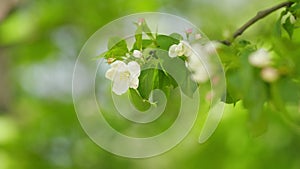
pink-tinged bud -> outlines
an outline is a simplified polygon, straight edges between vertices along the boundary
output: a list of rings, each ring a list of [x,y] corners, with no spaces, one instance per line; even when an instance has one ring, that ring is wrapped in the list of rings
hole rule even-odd
[[[107,61],[108,65],[109,64],[113,63],[116,59],[114,58],[108,58]]]
[[[190,34],[194,31],[192,30],[194,29],[190,28],[185,31],[187,35],[188,34]]]
[[[267,68],[263,68],[261,72],[261,76],[264,81],[271,83],[276,81],[277,79],[278,81],[279,75],[278,70],[274,68],[270,67],[265,67]]]
[[[144,18],[139,18],[138,21],[138,25],[141,26],[142,24],[143,22],[144,24],[145,20]]]

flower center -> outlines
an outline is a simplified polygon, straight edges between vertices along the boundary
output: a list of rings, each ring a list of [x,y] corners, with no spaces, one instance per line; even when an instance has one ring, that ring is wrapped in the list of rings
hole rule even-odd
[[[130,72],[129,71],[125,71],[121,73],[120,76],[121,79],[128,79],[130,76]]]

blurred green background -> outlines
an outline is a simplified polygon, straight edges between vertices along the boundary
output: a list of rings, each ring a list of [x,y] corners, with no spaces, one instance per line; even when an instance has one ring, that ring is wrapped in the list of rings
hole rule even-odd
[[[90,140],[81,128],[73,107],[71,90],[73,70],[77,55],[87,39],[98,29],[113,20],[126,15],[139,12],[164,12],[178,15],[191,21],[205,32],[210,39],[223,39],[258,11],[281,1],[275,0],[264,1],[256,0],[214,0],[190,0],[186,1],[178,0],[112,0],[108,1],[100,0],[91,0],[87,1],[77,0],[0,0],[0,169],[102,169],[125,168],[161,169],[174,168],[236,169],[245,168],[300,169],[300,134],[293,128],[277,113],[270,111],[268,129],[262,136],[252,137],[248,129],[248,115],[239,102],[235,107],[228,105],[222,121],[213,136],[204,144],[197,143],[201,127],[201,113],[196,126],[184,141],[167,153],[148,159],[129,159],[116,156],[104,151]],[[265,37],[271,36],[269,32],[279,13],[272,15],[248,30],[244,36],[256,40],[261,33]]]

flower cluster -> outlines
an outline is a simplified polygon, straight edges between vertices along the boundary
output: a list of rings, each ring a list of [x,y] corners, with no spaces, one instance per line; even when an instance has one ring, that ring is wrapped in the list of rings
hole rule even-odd
[[[209,78],[209,73],[211,66],[208,61],[209,56],[216,50],[212,42],[205,45],[201,45],[196,43],[191,43],[191,35],[193,35],[193,30],[188,28],[185,32],[186,38],[184,39],[182,35],[175,33],[178,37],[176,38],[166,35],[152,34],[144,19],[139,19],[137,23],[137,29],[135,37],[135,43],[132,49],[128,49],[126,41],[121,39],[112,41],[113,46],[110,47],[104,56],[110,66],[105,75],[106,78],[112,81],[112,90],[116,95],[121,95],[127,92],[129,88],[136,89],[138,93],[144,94],[146,98],[147,97],[142,86],[140,89],[139,85],[144,85],[149,86],[149,84],[142,84],[147,82],[141,82],[139,78],[143,71],[141,71],[141,67],[145,64],[153,64],[159,67],[163,70],[162,63],[164,62],[162,56],[156,55],[156,50],[163,50],[167,51],[168,57],[173,58],[179,57],[185,61],[185,71],[189,72],[189,78],[197,83],[201,83],[206,82]],[[158,73],[146,75],[143,75],[143,79],[149,76],[149,79],[155,79],[159,83],[160,78],[169,78],[169,75],[164,72],[164,75]],[[195,33],[193,38],[193,42],[199,42],[202,38],[201,34]],[[166,85],[175,86],[171,79],[164,79],[164,84]],[[143,39],[142,33],[145,33],[150,39]],[[150,90],[144,89],[148,92]],[[159,86],[165,89],[165,87]]]
[[[279,79],[279,74],[278,70],[272,67],[271,68],[272,59],[268,51],[262,48],[250,54],[249,58],[249,62],[251,65],[262,69],[260,75],[263,80],[270,83],[274,82]]]

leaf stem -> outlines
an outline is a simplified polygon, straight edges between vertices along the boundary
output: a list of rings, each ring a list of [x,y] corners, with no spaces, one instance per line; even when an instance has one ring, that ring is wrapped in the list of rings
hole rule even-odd
[[[286,1],[264,10],[260,11],[258,11],[256,15],[249,20],[243,25],[233,33],[232,37],[228,40],[221,40],[220,42],[224,44],[225,45],[230,46],[233,41],[238,37],[244,33],[250,26],[267,16],[272,13],[284,7],[289,7],[295,3],[295,2],[290,1]]]

